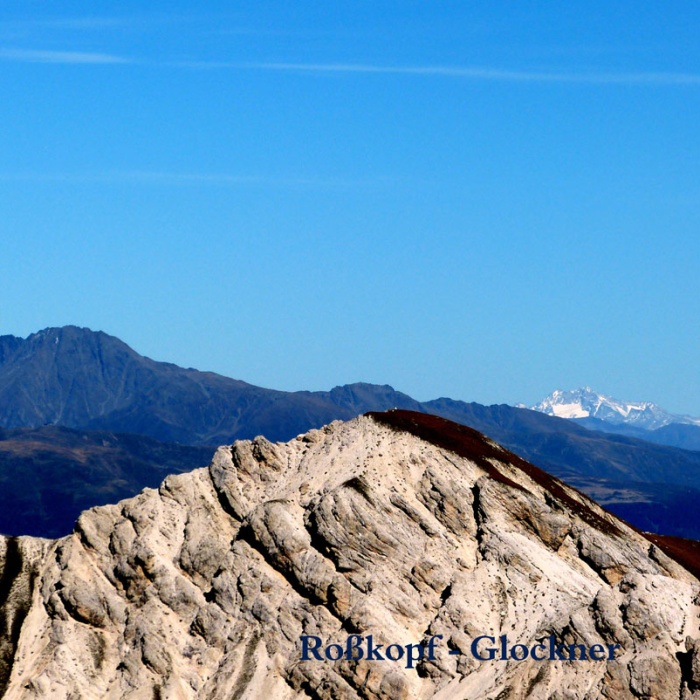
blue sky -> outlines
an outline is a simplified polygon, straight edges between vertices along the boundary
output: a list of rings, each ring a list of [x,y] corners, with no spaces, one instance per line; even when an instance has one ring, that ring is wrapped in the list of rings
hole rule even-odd
[[[695,3],[233,2],[223,3],[47,2],[6,0],[0,12],[0,332],[23,336],[45,327],[72,323],[116,334],[142,354],[280,389],[323,389],[354,381],[386,382],[420,399],[448,396],[485,403],[535,402],[554,389],[587,385],[620,398],[656,400],[670,410],[700,415],[700,282],[700,137],[700,7]]]

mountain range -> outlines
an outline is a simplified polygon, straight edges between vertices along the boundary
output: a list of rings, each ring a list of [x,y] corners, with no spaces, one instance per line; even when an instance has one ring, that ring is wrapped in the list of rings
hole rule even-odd
[[[700,517],[694,508],[700,497],[700,452],[675,448],[631,437],[591,430],[568,420],[506,405],[486,406],[443,398],[421,403],[387,385],[351,384],[323,392],[285,392],[257,387],[242,381],[144,358],[117,338],[104,333],[71,326],[47,329],[23,339],[12,336],[0,336],[0,462],[0,532],[56,537],[69,532],[82,509],[131,496],[146,486],[155,487],[166,472],[181,472],[206,464],[217,445],[262,435],[273,441],[284,441],[337,419],[347,420],[366,412],[398,408],[439,415],[479,430],[549,472],[568,481],[643,530],[700,539]]]
[[[638,437],[647,441],[700,451],[700,418],[671,413],[651,402],[633,402],[620,400],[595,392],[589,387],[568,391],[556,390],[542,401],[529,408],[547,415],[570,419],[590,429]]]
[[[134,498],[83,512],[71,534],[57,540],[0,537],[0,695],[4,700],[145,699],[218,700],[487,700],[640,700],[697,700],[700,689],[699,567],[698,544],[639,533],[580,493],[468,427],[422,413],[398,410],[367,415],[307,432],[286,443],[272,443],[262,437],[219,448],[207,468],[167,477],[157,489],[147,489]]]
[[[655,430],[673,423],[700,426],[700,419],[685,415],[673,414],[651,402],[632,402],[619,400],[593,391],[589,386],[571,391],[556,390],[542,401],[531,408],[549,415],[572,419],[595,418],[616,425],[622,424],[634,426],[648,430]]]
[[[329,392],[285,392],[262,388],[211,372],[203,372],[149,359],[138,354],[119,339],[101,332],[69,326],[47,329],[23,339],[0,335],[0,426],[7,428],[59,425],[71,428],[113,431],[146,435],[160,441],[215,446],[234,439],[264,434],[280,440],[288,439],[312,427],[318,427],[335,419],[346,419],[368,410],[384,408],[387,401],[397,400],[416,408],[418,403],[388,387],[377,387],[359,384],[335,389]]]

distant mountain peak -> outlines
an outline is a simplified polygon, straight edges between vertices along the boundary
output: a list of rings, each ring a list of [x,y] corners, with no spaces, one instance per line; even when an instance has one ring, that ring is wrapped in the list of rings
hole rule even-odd
[[[618,399],[596,392],[587,386],[569,391],[558,389],[554,391],[542,401],[529,408],[548,415],[571,419],[595,418],[616,425],[626,424],[647,430],[654,430],[673,423],[700,425],[700,418],[670,413],[656,404],[648,401],[635,402]]]

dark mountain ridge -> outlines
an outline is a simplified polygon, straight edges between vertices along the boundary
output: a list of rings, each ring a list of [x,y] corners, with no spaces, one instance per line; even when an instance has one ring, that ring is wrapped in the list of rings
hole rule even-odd
[[[281,440],[289,439],[311,427],[319,427],[335,419],[347,419],[369,410],[380,410],[397,399],[406,408],[419,408],[418,402],[387,387],[358,384],[337,388],[329,392],[286,392],[262,388],[214,373],[183,368],[141,356],[120,340],[107,334],[73,326],[48,328],[23,340],[10,336],[0,336],[0,425],[7,428],[55,424],[67,427],[137,433],[162,441],[204,445],[214,445],[262,434]]]
[[[649,442],[690,450],[700,450],[700,426],[680,423],[673,423],[651,430],[625,424],[614,424],[595,418],[588,417],[582,418],[566,419],[591,430],[629,436]]]
[[[522,457],[596,498],[602,504],[644,530],[700,539],[700,518],[694,506],[700,498],[700,452],[668,447],[630,437],[590,430],[568,420],[505,405],[486,406],[443,398],[421,403],[387,385],[351,384],[323,392],[284,392],[259,387],[210,372],[202,372],[144,358],[120,340],[105,333],[71,326],[50,328],[23,339],[0,335],[0,425],[6,428],[63,426],[79,433],[63,432],[60,440],[75,443],[54,456],[54,467],[47,470],[45,459],[27,458],[26,451],[17,441],[6,441],[1,476],[8,483],[7,473],[23,474],[14,487],[0,494],[0,532],[58,535],[68,531],[80,510],[92,504],[71,496],[76,485],[71,473],[82,474],[87,483],[81,494],[99,494],[108,483],[112,500],[126,497],[155,482],[155,472],[132,470],[128,479],[121,479],[95,468],[88,479],[79,457],[84,436],[94,431],[145,436],[160,442],[205,447],[208,456],[213,446],[262,435],[273,441],[284,441],[337,419],[346,420],[363,413],[398,408],[439,415],[485,433]],[[19,484],[40,494],[54,494],[53,501],[67,504],[63,510],[28,507],[26,519],[18,518],[18,503],[26,502]],[[176,471],[202,466],[203,452],[160,455],[162,469]],[[142,445],[133,442],[135,461],[142,459]],[[117,462],[131,449],[122,441]],[[31,530],[17,530],[30,524]]]
[[[38,428],[18,428],[0,431],[0,532],[4,534],[50,537],[62,536],[70,531],[79,513],[91,507],[117,501],[137,493],[145,487],[156,487],[168,474],[185,472],[207,464],[214,452],[213,448],[162,443],[144,436],[103,431],[83,431],[57,426],[46,426]]]

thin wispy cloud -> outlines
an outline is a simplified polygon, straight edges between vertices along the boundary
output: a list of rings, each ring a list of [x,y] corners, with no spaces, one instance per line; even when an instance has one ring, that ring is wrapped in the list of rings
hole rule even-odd
[[[16,62],[52,64],[124,64],[132,62],[128,58],[112,54],[75,51],[64,51],[21,49],[6,49],[0,49],[0,60]]]
[[[188,172],[153,171],[139,170],[127,170],[125,171],[112,171],[74,176],[76,180],[102,182],[150,184],[159,185],[198,185],[233,186],[257,184],[263,181],[258,176],[239,175],[224,173]]]
[[[199,186],[222,187],[261,187],[339,189],[368,188],[381,187],[392,183],[396,179],[379,176],[361,179],[334,177],[318,177],[292,176],[286,177],[259,175],[242,175],[223,173],[127,170],[79,173],[0,172],[0,182],[12,183],[86,185],[96,184],[123,185],[135,184],[142,185],[182,187]]]
[[[243,176],[221,173],[198,173],[155,171],[129,170],[125,171],[112,171],[73,173],[61,172],[0,172],[0,181],[21,183],[106,184],[127,184],[131,183],[146,184],[186,185],[192,184],[231,185],[253,184],[263,182],[261,178],[253,176]]]
[[[0,32],[20,33],[25,34],[46,30],[54,31],[59,30],[82,32],[87,32],[117,28],[122,29],[145,29],[193,21],[191,16],[178,15],[168,14],[150,14],[102,16],[96,15],[8,20],[0,21]]]
[[[700,85],[700,73],[657,71],[617,72],[596,71],[582,72],[549,70],[512,70],[483,66],[437,65],[423,65],[404,66],[363,63],[317,63],[271,62],[250,63],[229,61],[141,59],[106,53],[74,51],[61,51],[5,48],[0,50],[0,60],[31,63],[62,64],[134,64],[176,68],[212,70],[260,71],[271,72],[328,75],[350,74],[440,77],[477,81],[539,83],[618,85],[654,85],[665,86]]]
[[[381,177],[361,178],[289,176],[288,177],[260,175],[238,175],[223,173],[208,173],[149,171],[126,171],[105,176],[124,181],[169,185],[206,185],[227,187],[244,186],[258,186],[314,188],[358,188],[384,186],[392,182],[393,178]]]
[[[84,17],[74,17],[47,19],[17,20],[0,22],[0,29],[19,31],[29,31],[39,29],[56,29],[77,30],[82,31],[108,28],[122,26],[131,21],[124,18],[97,16],[86,16]]]
[[[488,67],[436,65],[420,66],[398,66],[357,63],[245,63],[223,62],[189,62],[177,64],[183,67],[221,69],[225,68],[267,71],[325,74],[365,74],[449,77],[472,80],[511,82],[550,83],[680,85],[689,85],[700,84],[700,74],[676,72],[578,72],[506,70]]]

